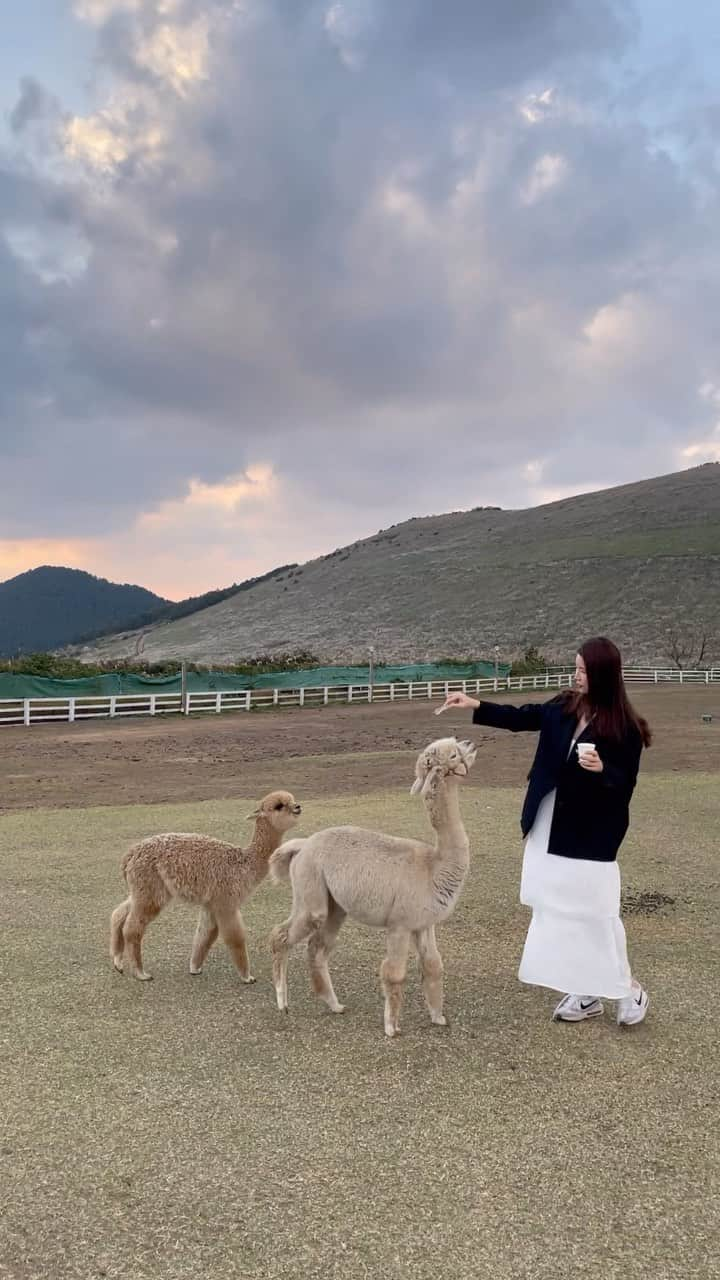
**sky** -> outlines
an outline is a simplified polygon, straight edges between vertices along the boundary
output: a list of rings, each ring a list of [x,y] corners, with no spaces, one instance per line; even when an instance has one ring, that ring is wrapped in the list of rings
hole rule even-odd
[[[0,71],[0,581],[40,564],[65,564],[179,599],[315,556],[410,517],[483,505],[523,507],[720,459],[720,10],[708,0],[443,0],[35,0],[4,15]]]

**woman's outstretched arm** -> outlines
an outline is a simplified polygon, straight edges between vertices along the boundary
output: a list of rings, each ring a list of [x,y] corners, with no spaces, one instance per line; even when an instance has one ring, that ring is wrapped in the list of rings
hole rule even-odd
[[[532,703],[519,706],[497,703],[475,699],[461,692],[449,694],[444,704],[439,710],[454,708],[467,708],[473,711],[473,723],[509,730],[513,732],[528,731],[540,731],[543,721],[545,703]]]

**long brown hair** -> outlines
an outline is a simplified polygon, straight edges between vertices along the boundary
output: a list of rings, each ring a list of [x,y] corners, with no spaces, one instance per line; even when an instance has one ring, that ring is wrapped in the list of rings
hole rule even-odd
[[[629,728],[633,728],[640,734],[644,747],[651,746],[652,734],[648,723],[634,708],[628,699],[622,675],[622,664],[621,655],[616,645],[606,637],[596,637],[583,642],[578,651],[584,662],[587,674],[588,690],[586,694],[573,690],[568,695],[569,708],[579,715],[583,713],[593,720],[599,736],[619,740],[625,737]]]

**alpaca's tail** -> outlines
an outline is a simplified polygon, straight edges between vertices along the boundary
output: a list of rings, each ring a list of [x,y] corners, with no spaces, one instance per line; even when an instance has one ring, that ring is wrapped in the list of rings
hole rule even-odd
[[[113,911],[111,918],[110,943],[110,953],[115,967],[121,970],[124,947],[124,925],[131,907],[131,899],[129,897]]]
[[[289,878],[291,860],[302,848],[306,842],[306,838],[297,838],[286,841],[273,852],[269,861],[269,869],[271,881],[278,883]]]
[[[131,847],[126,850],[121,860],[120,868],[121,874],[126,882],[127,884],[127,874],[128,866],[133,859],[137,846],[135,842]]]

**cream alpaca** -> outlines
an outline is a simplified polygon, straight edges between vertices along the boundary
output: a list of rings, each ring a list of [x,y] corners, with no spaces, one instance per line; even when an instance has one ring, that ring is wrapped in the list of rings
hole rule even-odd
[[[143,970],[141,946],[146,927],[173,897],[201,906],[190,962],[190,972],[198,975],[219,931],[245,983],[256,981],[250,972],[244,929],[239,907],[267,874],[269,860],[285,833],[296,824],[301,809],[289,792],[275,791],[266,796],[249,818],[256,820],[253,838],[247,849],[199,834],[167,833],[148,837],[135,844],[124,856],[121,867],[130,894],[114,911],[111,918],[111,954],[115,968],[122,973],[125,960],[133,976],[148,981],[152,975]]]
[[[312,985],[334,1013],[344,1012],[335,994],[328,969],[328,957],[346,915],[368,925],[387,930],[387,948],[381,971],[385,1003],[384,1019],[386,1035],[393,1037],[397,1032],[411,938],[419,954],[424,992],[432,1022],[443,1026],[443,966],[435,938],[435,926],[449,917],[459,898],[469,865],[469,846],[458,804],[458,783],[474,763],[476,750],[471,743],[448,738],[431,743],[418,757],[412,794],[422,794],[436,837],[435,845],[350,826],[322,830],[305,839],[291,839],[280,846],[269,860],[272,879],[291,878],[294,900],[290,917],[272,932],[273,975],[279,1009],[287,1011],[287,965],[289,948],[307,939]]]

